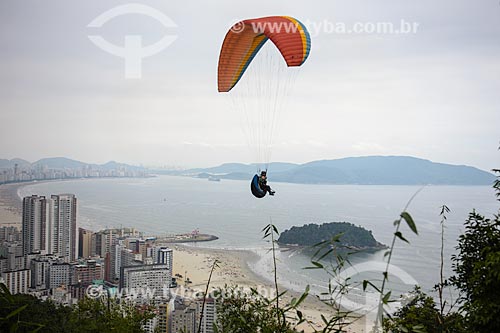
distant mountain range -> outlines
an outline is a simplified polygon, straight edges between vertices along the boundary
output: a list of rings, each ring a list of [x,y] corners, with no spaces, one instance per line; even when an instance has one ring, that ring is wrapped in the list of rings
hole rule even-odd
[[[104,164],[91,164],[67,158],[63,157],[55,157],[51,158],[44,158],[32,163],[28,161],[21,159],[17,158],[9,160],[7,159],[0,159],[0,169],[9,169],[14,168],[17,163],[19,168],[33,168],[41,166],[51,169],[79,169],[87,167],[91,167],[95,169],[106,170],[116,170],[121,168],[125,168],[129,170],[144,170],[143,167],[134,166],[113,161],[108,162]]]
[[[353,157],[331,160],[325,160],[315,161],[303,164],[281,163],[270,163],[268,177],[271,182],[282,182],[306,184],[352,184],[375,185],[421,185],[425,184],[442,185],[492,185],[495,178],[493,174],[473,167],[462,165],[453,165],[433,162],[428,160],[405,156],[368,156],[364,157]],[[258,170],[258,164],[250,164],[228,163],[216,167],[191,169],[182,171],[167,172],[171,174],[206,178],[213,176],[223,179],[249,180]]]
[[[286,163],[276,162],[269,165],[269,182],[282,182],[306,184],[352,184],[375,185],[420,185],[424,184],[443,185],[492,185],[495,178],[493,174],[473,167],[462,165],[454,165],[432,162],[428,160],[404,156],[368,156],[364,157],[352,157],[339,159],[315,161],[303,164]],[[0,158],[0,169],[12,169],[17,164],[19,168],[34,168],[41,166],[51,169],[80,169],[88,167],[100,170],[117,170],[121,168],[134,171],[145,170],[145,168],[111,161],[104,164],[90,164],[62,157],[45,158],[32,163],[18,158],[10,160]],[[166,174],[206,178],[213,177],[223,179],[248,180],[258,171],[258,164],[226,163],[216,167],[191,169],[180,171],[173,171],[157,170],[152,172],[160,174]]]

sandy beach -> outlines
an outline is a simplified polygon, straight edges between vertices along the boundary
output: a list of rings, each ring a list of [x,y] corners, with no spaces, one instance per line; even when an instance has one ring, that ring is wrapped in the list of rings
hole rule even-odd
[[[18,196],[17,191],[20,186],[27,185],[25,184],[4,184],[0,186],[0,226],[15,226],[19,228],[21,227],[22,209],[22,202]]]
[[[192,282],[186,286],[197,291],[204,291],[214,260],[218,260],[218,266],[213,272],[210,287],[237,286],[246,290],[250,288],[255,288],[263,293],[263,295],[275,295],[275,290],[273,285],[251,271],[247,263],[257,259],[256,255],[250,251],[211,249],[176,244],[173,246],[174,252],[174,274],[180,274],[183,278],[178,280],[179,286],[185,286],[185,280],[186,276]],[[305,324],[298,327],[306,332],[314,332],[314,328],[318,330],[323,327],[322,323],[321,314],[328,318],[334,312],[329,306],[323,303],[315,295],[309,295],[303,304],[300,309],[304,315],[313,325]],[[358,321],[350,326],[347,331],[350,332],[364,332],[364,322]],[[290,302],[291,298],[300,297],[299,293],[291,291],[287,291],[282,301],[283,305]],[[280,292],[285,289],[282,286]]]

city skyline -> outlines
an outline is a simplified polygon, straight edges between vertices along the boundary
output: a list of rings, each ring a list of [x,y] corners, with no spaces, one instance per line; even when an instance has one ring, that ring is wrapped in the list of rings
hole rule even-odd
[[[133,228],[109,229],[94,231],[78,228],[78,244],[75,236],[77,198],[72,194],[56,194],[49,197],[36,195],[23,197],[22,214],[22,228],[0,226],[0,280],[12,294],[28,294],[43,300],[49,299],[58,304],[65,305],[74,305],[85,298],[99,298],[103,297],[126,298],[137,306],[154,306],[161,311],[154,317],[148,320],[142,327],[145,332],[181,332],[189,325],[188,332],[194,332],[196,321],[200,320],[200,297],[183,297],[170,293],[170,288],[176,288],[177,284],[173,275],[173,250],[167,246],[155,244],[156,237],[144,237]],[[213,301],[209,299],[203,313],[202,332],[211,332],[216,310]],[[78,256],[75,252],[78,245]]]

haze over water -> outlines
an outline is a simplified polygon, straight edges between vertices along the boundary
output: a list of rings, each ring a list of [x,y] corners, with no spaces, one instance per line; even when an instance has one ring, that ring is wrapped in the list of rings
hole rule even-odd
[[[260,255],[261,260],[248,264],[255,272],[267,278],[271,276],[271,265],[265,249],[270,245],[262,240],[262,228],[272,220],[280,231],[305,224],[344,221],[372,230],[374,237],[380,242],[389,245],[394,231],[393,221],[397,218],[409,199],[421,187],[415,186],[310,185],[275,183],[270,182],[277,192],[276,196],[257,200],[250,194],[249,182],[225,180],[218,182],[210,182],[205,179],[181,177],[161,176],[147,179],[91,179],[33,184],[22,187],[19,191],[20,197],[33,194],[46,195],[61,193],[74,193],[78,199],[78,226],[98,230],[107,227],[134,227],[148,235],[157,235],[189,232],[199,227],[200,232],[217,235],[220,239],[213,242],[199,244],[199,246],[235,249],[251,249]],[[493,188],[486,186],[427,186],[415,198],[408,210],[417,224],[419,236],[414,236],[406,225],[402,226],[401,231],[411,244],[397,241],[392,263],[406,272],[428,292],[439,280],[440,222],[440,206],[445,204],[451,209],[446,225],[445,243],[446,275],[451,275],[450,257],[453,252],[458,237],[464,230],[463,224],[472,208],[489,217],[498,212],[499,205],[495,198]],[[327,284],[327,276],[320,271],[302,270],[309,265],[307,254],[293,252],[281,252],[279,256],[280,262],[279,275],[282,283],[298,290],[310,283],[318,291]],[[384,250],[374,253],[355,254],[351,259],[353,264],[371,261],[382,262]],[[396,291],[403,292],[413,287],[396,284]],[[360,274],[365,277],[380,278],[381,273],[370,274]]]

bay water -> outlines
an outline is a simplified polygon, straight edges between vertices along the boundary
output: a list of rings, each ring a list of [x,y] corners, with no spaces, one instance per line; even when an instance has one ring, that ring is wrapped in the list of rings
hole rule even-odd
[[[134,227],[148,235],[159,235],[185,233],[197,229],[201,232],[215,235],[220,238],[214,242],[200,243],[194,246],[230,249],[247,249],[258,254],[259,260],[248,263],[253,272],[271,281],[273,273],[272,261],[268,250],[271,245],[262,239],[262,228],[272,222],[280,231],[310,223],[345,221],[370,229],[378,242],[390,245],[395,229],[393,222],[397,219],[410,198],[419,191],[407,210],[412,216],[420,233],[415,236],[403,222],[401,231],[411,244],[398,240],[393,253],[390,282],[389,286],[395,295],[411,290],[414,284],[418,284],[428,293],[439,280],[441,230],[439,213],[441,205],[447,205],[450,209],[445,229],[445,277],[452,274],[450,258],[457,243],[457,238],[464,230],[464,222],[472,208],[484,215],[491,217],[499,211],[500,203],[495,199],[494,190],[486,186],[410,186],[348,185],[311,185],[279,183],[270,183],[277,192],[274,197],[254,198],[250,191],[250,181],[223,180],[219,182],[187,177],[159,176],[150,178],[85,179],[36,183],[21,187],[17,193],[22,197],[34,194],[44,195],[74,193],[78,199],[78,226],[96,231],[104,228],[119,227]],[[309,284],[316,295],[327,290],[329,276],[325,271],[304,269],[310,262],[311,251],[281,249],[278,253],[278,277],[281,284],[300,292]],[[351,255],[349,259],[354,268],[346,273],[354,285],[364,279],[380,281],[385,268],[383,250],[372,253],[363,252]]]

